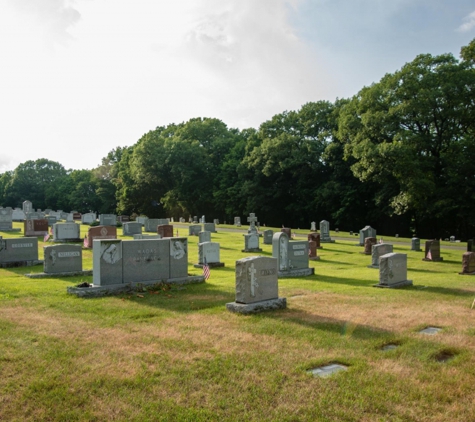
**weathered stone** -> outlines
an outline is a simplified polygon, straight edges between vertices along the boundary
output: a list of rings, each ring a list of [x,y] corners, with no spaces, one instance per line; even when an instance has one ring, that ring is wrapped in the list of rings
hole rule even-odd
[[[21,238],[0,239],[0,267],[17,266],[24,266],[35,265],[43,262],[38,259],[38,239],[35,237],[25,237]]]
[[[324,243],[334,243],[335,241],[331,239],[330,232],[330,224],[327,220],[323,220],[320,222],[320,226],[321,242]]]
[[[122,231],[124,236],[133,236],[137,234],[142,234],[142,224],[138,222],[125,222],[122,227]]]
[[[49,273],[53,274],[62,273],[73,273],[82,272],[82,247],[79,245],[53,245],[44,247],[44,273]]]
[[[399,253],[388,253],[380,257],[379,266],[380,271],[379,274],[379,284],[375,287],[389,287],[393,288],[412,285],[412,281],[407,279],[407,255]]]
[[[427,240],[425,244],[425,257],[422,259],[425,261],[442,261],[443,259],[440,255],[440,241],[436,239],[432,240]]]
[[[465,252],[462,256],[462,270],[461,274],[474,274],[475,276],[475,252]]]
[[[272,245],[272,238],[274,234],[274,231],[270,229],[263,231],[263,240],[264,244]]]
[[[379,244],[374,244],[372,247],[372,262],[370,266],[367,267],[371,268],[379,268],[379,260],[382,255],[393,252],[393,244],[381,243]]]
[[[25,237],[38,236],[43,236],[47,234],[48,232],[48,221],[45,219],[38,219],[32,220],[28,219],[24,221],[24,233]]]
[[[363,253],[367,255],[371,255],[372,251],[372,247],[377,243],[377,239],[374,237],[367,237],[366,239],[365,237],[364,251]]]

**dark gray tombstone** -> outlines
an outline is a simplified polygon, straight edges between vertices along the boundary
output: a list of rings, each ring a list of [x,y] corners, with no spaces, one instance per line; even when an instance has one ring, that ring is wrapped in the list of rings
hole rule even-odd
[[[254,233],[244,234],[244,244],[245,242],[244,248],[241,252],[261,252],[262,250],[259,246],[259,236],[256,231],[256,233]]]
[[[125,222],[122,227],[123,235],[126,236],[133,236],[137,234],[142,234],[142,224],[138,222]]]
[[[422,251],[420,247],[420,239],[416,237],[413,237],[411,240],[411,250],[416,251]]]
[[[155,281],[164,281],[169,278],[170,268],[169,256],[170,254],[170,248],[169,239],[146,239],[144,240],[138,240],[122,241],[122,248],[123,276],[123,283],[133,283]]]
[[[26,266],[35,265],[43,262],[38,259],[38,239],[35,237],[25,237],[21,238],[0,239],[0,267],[21,266]]]
[[[320,239],[322,243],[334,243],[335,241],[331,239],[330,234],[330,224],[327,220],[322,220],[320,223],[320,229],[321,239]]]
[[[199,238],[198,242],[201,243],[207,242],[211,242],[211,232],[207,231],[202,231],[198,233]]]
[[[186,278],[188,274],[188,242],[187,238],[183,237],[175,237],[170,239],[169,238],[170,250],[170,259],[169,257],[170,265],[170,279],[182,278]]]
[[[93,242],[93,284],[96,286],[106,286],[110,285],[123,284],[122,246],[122,241],[118,239],[114,240],[95,240]]]
[[[114,214],[100,214],[99,217],[99,224],[102,226],[116,226],[117,224],[117,216]]]
[[[44,273],[54,274],[63,273],[73,273],[82,272],[82,247],[79,245],[60,245],[44,246]]]
[[[274,231],[270,229],[263,231],[263,240],[264,244],[272,245],[272,240],[274,233]]]
[[[201,231],[201,226],[199,225],[190,225],[189,228],[189,233],[190,237],[191,235],[198,236]]]
[[[375,287],[383,287],[394,288],[412,285],[412,280],[407,280],[407,255],[399,253],[388,253],[380,257],[379,266],[380,271],[379,274],[379,284],[375,285]]]
[[[422,259],[425,261],[432,261],[436,262],[444,260],[443,259],[440,255],[440,241],[436,239],[432,240],[427,240],[425,244],[425,257]]]

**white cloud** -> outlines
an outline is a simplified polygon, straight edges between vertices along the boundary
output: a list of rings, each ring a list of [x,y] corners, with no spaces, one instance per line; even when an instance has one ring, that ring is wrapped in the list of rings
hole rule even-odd
[[[464,23],[458,27],[457,31],[462,32],[468,32],[474,28],[475,26],[475,11],[463,18]]]

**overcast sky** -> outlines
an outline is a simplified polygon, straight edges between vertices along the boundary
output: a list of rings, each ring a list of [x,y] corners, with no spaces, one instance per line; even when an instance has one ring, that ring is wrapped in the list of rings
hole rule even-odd
[[[397,70],[420,54],[453,53],[457,58],[461,48],[475,38],[475,2],[471,0],[108,0],[0,0],[0,172],[14,169],[22,162],[44,158],[59,162],[68,169],[93,169],[115,147],[133,145],[145,133],[159,126],[183,122],[195,117],[219,118],[230,127],[244,128],[255,127],[284,110],[297,110],[306,102],[352,97],[362,88]]]

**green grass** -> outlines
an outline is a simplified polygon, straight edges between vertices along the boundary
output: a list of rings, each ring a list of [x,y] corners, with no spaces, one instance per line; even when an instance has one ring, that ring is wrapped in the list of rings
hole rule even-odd
[[[42,267],[0,269],[0,420],[135,421],[155,420],[200,421],[221,420],[244,421],[454,421],[475,419],[474,365],[475,329],[472,321],[475,311],[470,309],[475,293],[475,277],[460,276],[462,249],[455,249],[447,242],[442,242],[443,263],[422,262],[423,253],[410,251],[410,239],[384,237],[385,242],[394,242],[394,252],[408,253],[408,278],[413,280],[414,286],[396,290],[372,288],[378,281],[378,270],[367,268],[371,260],[347,233],[341,233],[334,244],[324,244],[318,253],[322,260],[309,263],[316,268],[313,277],[279,279],[279,296],[287,298],[288,309],[251,316],[231,314],[225,308],[225,304],[234,300],[234,268],[236,259],[251,255],[240,252],[244,244],[242,232],[220,232],[212,235],[212,240],[221,243],[221,259],[227,266],[211,270],[211,277],[206,284],[93,299],[82,299],[66,294],[66,287],[85,281],[91,282],[91,277],[29,279],[23,275],[31,271],[40,272]],[[325,379],[312,377],[307,370],[332,362],[348,365],[348,370]],[[198,274],[202,271],[193,267],[198,257],[196,237],[189,237],[189,273]],[[433,337],[417,333],[428,325],[441,327],[442,331]],[[92,268],[92,252],[83,250],[84,269]],[[261,244],[263,255],[271,256],[272,246]],[[392,343],[399,345],[395,350],[381,351],[382,346]],[[179,227],[180,236],[187,235],[188,229]],[[1,233],[5,238],[22,235]],[[446,362],[438,361],[445,356],[452,357]],[[83,236],[88,226],[81,226]]]

